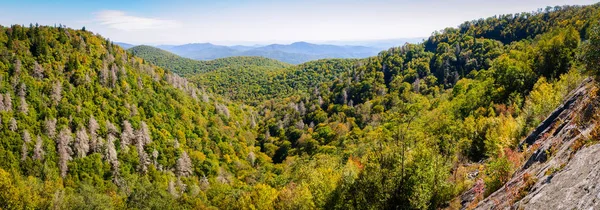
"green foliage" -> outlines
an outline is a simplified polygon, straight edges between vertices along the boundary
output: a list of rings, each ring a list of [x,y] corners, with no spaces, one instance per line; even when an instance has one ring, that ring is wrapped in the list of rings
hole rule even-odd
[[[588,32],[588,39],[582,46],[580,57],[583,62],[586,66],[587,70],[591,71],[597,74],[600,72],[600,25],[596,24],[595,26],[590,28]]]
[[[498,158],[486,165],[486,172],[485,170],[487,176],[485,180],[485,185],[486,187],[485,192],[485,196],[487,196],[499,189],[503,186],[503,184],[509,180],[513,172],[513,167],[512,163],[508,160],[506,156]]]
[[[145,61],[169,70],[182,76],[214,71],[219,69],[226,68],[230,69],[258,67],[266,67],[275,69],[287,67],[292,65],[275,60],[261,57],[252,57],[246,56],[222,58],[208,61],[200,61],[181,57],[170,52],[153,47],[144,45],[140,45],[129,49],[127,51],[136,56],[141,58]]]
[[[575,56],[575,51],[578,47],[580,42],[580,35],[574,28],[570,27],[569,28],[558,30],[554,32],[542,35],[536,46],[537,56],[534,60],[535,60],[537,72],[541,75],[553,79],[561,74],[565,73],[570,69],[570,65],[573,61]]]
[[[435,33],[422,44],[409,44],[384,51],[377,56],[363,59],[328,59],[292,66],[266,59],[251,57],[221,59],[203,62],[184,59],[144,46],[125,51],[103,38],[86,31],[44,26],[23,26],[0,27],[0,159],[0,208],[28,208],[205,209],[431,209],[442,208],[469,186],[455,166],[486,160],[485,179],[487,194],[501,187],[518,164],[509,148],[515,148],[519,140],[544,119],[584,77],[580,72],[583,67],[593,68],[595,31],[591,24],[600,13],[597,5],[582,7],[557,7],[544,12],[526,13],[481,19]],[[583,49],[582,60],[575,59],[577,49]]]
[[[2,95],[0,153],[5,161],[0,166],[5,171],[12,171],[11,175],[2,174],[2,187],[6,187],[6,208],[40,208],[51,206],[88,209],[93,208],[171,208],[163,205],[176,202],[185,209],[210,202],[198,194],[199,185],[214,183],[218,173],[239,173],[229,181],[237,184],[229,190],[252,188],[251,184],[241,180],[250,180],[259,173],[246,157],[254,150],[253,142],[256,137],[251,124],[253,112],[248,106],[229,103],[214,95],[204,92],[182,78],[155,66],[147,65],[110,42],[89,32],[56,27],[38,26],[24,27],[16,25],[9,28],[0,27],[0,50],[5,53],[0,58],[1,91]],[[172,193],[168,192],[168,183],[177,174],[178,183]],[[254,166],[270,165],[270,161],[255,161]],[[190,155],[189,160],[180,161],[185,150]],[[196,178],[204,176],[213,181],[202,182]],[[22,187],[23,183],[31,183],[31,187]],[[35,200],[26,196],[39,196]]]

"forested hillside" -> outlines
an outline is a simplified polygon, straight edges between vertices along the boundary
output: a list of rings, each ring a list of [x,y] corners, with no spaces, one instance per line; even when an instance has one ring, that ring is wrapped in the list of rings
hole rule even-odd
[[[343,73],[352,67],[356,60],[344,59],[328,59],[324,60],[313,61],[302,64],[281,69],[277,69],[270,66],[231,66],[214,70],[206,73],[197,74],[189,76],[190,80],[209,91],[213,92],[235,101],[253,105],[258,105],[270,99],[280,99],[291,96],[311,94],[307,90],[338,78]]]
[[[134,55],[143,59],[155,65],[168,69],[173,72],[183,76],[187,75],[207,72],[214,71],[221,68],[233,68],[254,67],[274,69],[279,69],[292,65],[268,58],[260,57],[232,57],[216,59],[208,61],[201,61],[185,58],[157,48],[149,46],[141,45],[128,49],[127,51]]]
[[[536,12],[505,15],[472,21],[436,32],[423,43],[395,47],[365,59],[331,59],[275,68],[272,64],[236,65],[237,61],[226,62],[222,66],[188,71],[186,61],[170,55],[140,58],[87,31],[45,26],[0,27],[1,119],[0,133],[0,208],[112,208],[153,209],[157,208],[282,209],[457,209],[463,207],[459,195],[474,188],[476,203],[502,187],[531,154],[521,151],[518,143],[538,125],[589,75],[597,75],[600,57],[600,5],[553,7]],[[188,77],[190,81],[171,73],[170,69]]]
[[[260,57],[232,57],[217,59],[209,61],[200,61],[184,58],[154,47],[141,45],[127,50],[134,55],[144,59],[144,61],[161,67],[186,77],[208,91],[218,94],[232,100],[253,105],[257,105],[268,99],[290,97],[288,96],[307,94],[308,88],[318,86],[322,83],[334,80],[345,71],[353,67],[356,60],[350,59],[327,59],[309,62],[294,66],[271,59]]]
[[[423,44],[407,45],[382,52],[379,56],[357,62],[355,69],[349,69],[335,81],[312,89],[313,93],[308,97],[296,97],[269,102],[258,109],[265,118],[258,126],[262,151],[271,156],[276,163],[299,159],[320,162],[330,157],[334,160],[320,170],[335,168],[337,177],[328,194],[332,195],[323,205],[332,208],[381,209],[407,207],[414,208],[461,207],[451,199],[480,180],[485,187],[485,196],[499,188],[524,157],[516,149],[519,141],[544,119],[583,78],[579,73],[585,69],[577,59],[578,54],[583,53],[581,39],[588,40],[592,26],[597,28],[598,6],[583,7],[563,7],[545,12],[526,15],[532,17],[513,23],[514,15],[489,18],[480,25],[463,32],[452,28],[436,33]],[[543,24],[527,21],[545,21],[549,18],[559,18],[552,21],[566,24],[555,27],[547,27],[536,36],[524,37],[505,44],[500,40],[490,39],[477,33],[479,27],[486,27],[486,22],[504,22],[503,29],[515,24]],[[469,178],[468,173],[483,168],[478,176]],[[354,167],[354,171],[344,171],[345,167]],[[484,164],[469,164],[484,160]],[[312,170],[299,165],[303,171]],[[580,22],[579,26],[570,22]]]
[[[209,205],[207,199],[215,199],[216,206],[220,196],[233,192],[255,192],[253,186],[245,183],[262,183],[270,176],[271,160],[254,148],[256,115],[248,106],[232,104],[201,91],[181,77],[157,67],[145,64],[110,42],[89,32],[58,27],[35,26],[25,27],[15,25],[11,27],[0,27],[0,53],[1,90],[0,184],[0,207],[8,209],[43,208],[63,209],[118,208],[196,208]],[[268,186],[260,185],[255,190],[272,190]]]

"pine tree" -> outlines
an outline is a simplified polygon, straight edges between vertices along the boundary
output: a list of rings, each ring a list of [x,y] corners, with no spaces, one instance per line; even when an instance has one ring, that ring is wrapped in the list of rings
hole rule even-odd
[[[72,134],[70,129],[67,126],[60,131],[56,140],[57,142],[57,150],[59,157],[59,166],[61,177],[65,177],[67,173],[68,169],[68,161],[72,160],[71,154],[72,156],[73,152],[70,146],[69,146],[73,140]]]
[[[62,99],[62,84],[59,80],[52,85],[52,89],[51,96],[50,96],[52,100],[54,105],[57,105]]]
[[[137,141],[139,142],[141,141],[143,145],[144,145],[148,144],[152,142],[150,135],[150,132],[147,125],[143,120],[140,124],[140,128],[137,133],[136,138],[137,136]]]
[[[118,69],[116,65],[114,63],[111,68],[111,73],[110,71],[111,77],[111,88],[115,88],[117,80],[117,73]]]
[[[75,146],[75,150],[79,158],[85,157],[89,151],[89,137],[85,129],[81,127],[76,131]]]
[[[98,140],[98,136],[97,132],[100,126],[92,114],[91,116],[88,123],[88,128],[90,135],[90,150],[93,152],[99,152],[100,150],[100,148]]]
[[[178,177],[179,176],[188,176],[193,174],[192,165],[191,161],[187,153],[188,152],[183,151],[176,164]]]
[[[179,189],[179,193],[180,195],[184,193],[186,191],[187,187],[187,185],[182,182],[180,177],[178,177],[177,180],[177,186]]]
[[[56,134],[56,125],[57,121],[55,118],[51,118],[44,121],[44,128],[47,136],[51,138],[54,138]]]
[[[31,137],[29,132],[26,130],[24,130],[23,133],[22,137],[23,137],[22,153],[22,157],[21,159],[22,161],[26,160],[26,159],[28,155],[28,145],[31,141]]]
[[[131,124],[130,125],[129,121],[125,120],[124,122],[123,120],[123,126],[121,136],[121,148],[124,148],[131,144],[135,139],[136,137],[134,133],[134,131]]]
[[[6,111],[7,109],[4,103],[4,100],[1,94],[0,95],[0,111]]]
[[[11,118],[9,122],[9,129],[14,132],[16,131],[18,127],[17,128],[17,123],[15,119],[13,118]]]
[[[144,174],[147,172],[148,166],[150,162],[150,161],[146,152],[145,152],[143,144],[139,143],[135,145],[136,146],[139,158],[139,160],[138,171]]]
[[[179,195],[175,187],[175,182],[173,180],[169,180],[168,184],[168,188],[167,189],[170,194],[174,197],[179,197]]]
[[[19,75],[21,73],[21,69],[22,65],[20,60],[18,59],[16,59],[14,65],[14,75]]]
[[[34,149],[33,159],[36,160],[42,160],[44,155],[45,155],[45,152],[43,148],[43,143],[42,138],[38,135],[36,138],[36,143]]]
[[[141,124],[140,128],[136,133],[136,146],[139,157],[139,161],[138,170],[143,173],[147,173],[147,166],[149,165],[150,161],[148,156],[144,148],[145,145],[152,142],[151,141],[149,131],[149,130],[145,122],[142,121]]]
[[[27,85],[26,87],[25,83],[20,83],[20,84],[17,94],[20,97],[25,97],[27,92]]]
[[[227,172],[226,170],[221,167],[219,170],[217,178],[216,177],[217,181],[218,181],[223,184],[230,184],[232,180],[232,175]]]
[[[153,163],[156,166],[158,166],[158,160],[159,152],[155,149],[157,148],[155,148],[152,153]]]
[[[101,84],[105,86],[107,86],[109,79],[109,71],[107,66],[108,64],[106,60],[105,60],[101,69],[100,68],[100,73],[99,75]]]
[[[204,174],[200,179],[200,189],[204,191],[208,190],[210,187],[210,183],[208,179]]]
[[[254,152],[252,150],[248,155],[248,159],[250,162],[252,166],[254,166],[256,158],[256,156]]]
[[[113,178],[113,182],[115,182],[118,186],[119,184],[119,167],[120,165],[117,156],[117,152],[114,144],[115,138],[110,132],[107,136],[106,143],[105,159],[110,163]]]
[[[114,135],[118,135],[119,133],[115,125],[111,123],[111,122],[107,120],[106,122],[107,132]]]
[[[34,62],[34,66],[33,77],[37,79],[43,79],[44,75],[43,73],[44,71],[43,67],[36,62],[38,61]]]
[[[228,107],[225,105],[216,103],[215,106],[218,114],[222,114],[223,115],[227,118],[231,117],[230,116],[230,113]]]
[[[143,89],[143,82],[140,76],[139,78],[138,76],[137,81],[137,85],[139,89]]]
[[[192,89],[191,96],[194,100],[198,101],[198,97],[196,92],[197,91],[193,90]]]
[[[206,103],[210,102],[209,101],[209,97],[208,94],[207,94],[204,92],[203,91],[202,97],[202,101]]]
[[[28,105],[26,101],[25,97],[20,97],[19,110],[22,113],[27,114],[29,109],[28,110]]]
[[[305,114],[306,116],[306,109],[305,105],[303,101],[299,101],[301,102],[298,105],[298,109],[300,113],[300,115],[304,116]]]
[[[6,93],[4,96],[4,102],[5,110],[8,111],[12,111],[12,100],[9,93]]]
[[[176,139],[174,139],[173,145],[175,149],[179,149],[180,147],[179,141]]]

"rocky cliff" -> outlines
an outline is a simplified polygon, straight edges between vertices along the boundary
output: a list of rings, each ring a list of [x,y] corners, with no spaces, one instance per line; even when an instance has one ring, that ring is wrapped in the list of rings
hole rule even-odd
[[[474,207],[478,209],[600,209],[600,144],[598,144],[598,134],[600,130],[599,102],[597,82],[587,78],[578,88],[571,92],[563,104],[559,107],[526,138],[522,142],[520,147],[526,158],[523,164],[503,187],[475,205],[469,203],[469,197],[481,187],[476,184],[474,188],[463,195],[463,208]]]

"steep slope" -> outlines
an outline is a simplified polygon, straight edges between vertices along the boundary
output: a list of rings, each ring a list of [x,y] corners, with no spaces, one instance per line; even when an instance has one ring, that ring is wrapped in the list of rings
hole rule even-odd
[[[202,91],[181,77],[155,66],[149,65],[108,41],[89,32],[58,27],[34,26],[27,28],[14,24],[12,27],[0,27],[0,94],[0,158],[0,208],[13,209],[56,208],[94,209],[201,208],[221,205],[217,198],[220,193],[254,191],[248,180],[263,180],[262,176],[270,176],[270,160],[252,146],[255,136],[253,130],[255,115],[249,107],[232,104]],[[225,183],[226,187],[217,187]]]
[[[600,166],[600,159],[596,154],[600,149],[599,135],[600,127],[598,123],[600,119],[600,111],[598,107],[600,99],[597,94],[598,90],[597,83],[588,78],[567,97],[565,101],[521,143],[531,145],[524,149],[526,160],[506,184],[477,205],[477,209],[503,209],[507,208],[522,209],[584,209],[597,208],[600,204],[596,198],[599,192],[598,185],[600,181],[597,171]]]
[[[2,82],[3,104],[10,104],[10,110],[1,111],[0,157],[8,162],[0,162],[0,208],[52,208],[183,209],[429,209],[462,207],[460,200],[454,198],[468,190],[486,196],[502,188],[529,155],[519,152],[519,140],[524,139],[541,124],[553,125],[544,120],[552,112],[585,77],[585,69],[597,68],[599,58],[600,26],[596,25],[600,12],[600,5],[582,7],[564,7],[543,12],[493,17],[436,32],[424,43],[395,47],[365,59],[340,59],[316,61],[282,70],[278,80],[267,81],[268,86],[254,85],[242,92],[277,96],[279,87],[286,87],[285,95],[260,103],[254,108],[225,101],[196,88],[185,80],[130,55],[107,41],[88,32],[46,27],[25,29],[18,26],[1,29],[0,42]],[[115,140],[98,151],[84,153],[86,135]],[[230,87],[216,86],[215,91],[233,92],[233,88],[262,79],[244,78],[228,77]],[[59,130],[66,130],[57,138],[48,137],[44,120],[56,117]],[[56,79],[64,85],[64,89],[56,88],[62,102],[56,107],[50,105]],[[223,77],[236,69],[223,69],[212,78]],[[41,142],[31,140],[32,134],[40,134]],[[41,162],[39,151],[44,151],[49,156]],[[556,129],[566,133],[571,126]],[[96,131],[94,121],[103,122]],[[540,127],[535,137],[548,127]],[[118,73],[122,66],[127,74]],[[112,171],[119,165],[118,175]],[[535,157],[545,157],[539,151]]]
[[[266,116],[259,123],[259,139],[261,149],[277,163],[291,164],[288,173],[314,174],[332,168],[339,173],[329,172],[336,179],[331,181],[318,181],[314,184],[330,186],[327,199],[316,204],[326,209],[406,209],[461,208],[460,202],[449,201],[455,196],[472,187],[487,186],[478,190],[482,195],[499,189],[518,165],[516,160],[523,155],[517,151],[518,141],[523,138],[557,107],[570,90],[575,89],[582,79],[581,71],[585,68],[574,55],[582,52],[582,38],[598,27],[592,25],[600,13],[598,5],[583,7],[567,7],[540,13],[524,13],[516,16],[531,17],[513,22],[513,15],[489,18],[477,25],[468,22],[461,26],[466,30],[450,28],[436,33],[423,44],[411,44],[387,50],[374,57],[358,60],[334,80],[310,88],[310,94],[272,100],[258,107],[260,115]],[[476,33],[489,25],[498,23],[504,28],[512,28],[513,24],[525,26],[513,33],[520,34],[541,26],[548,26],[536,35],[521,37],[506,44]],[[294,165],[297,161],[310,166],[306,167]],[[489,34],[503,33],[498,29]],[[544,19],[555,21],[547,24]],[[571,24],[578,21],[582,24]]]

